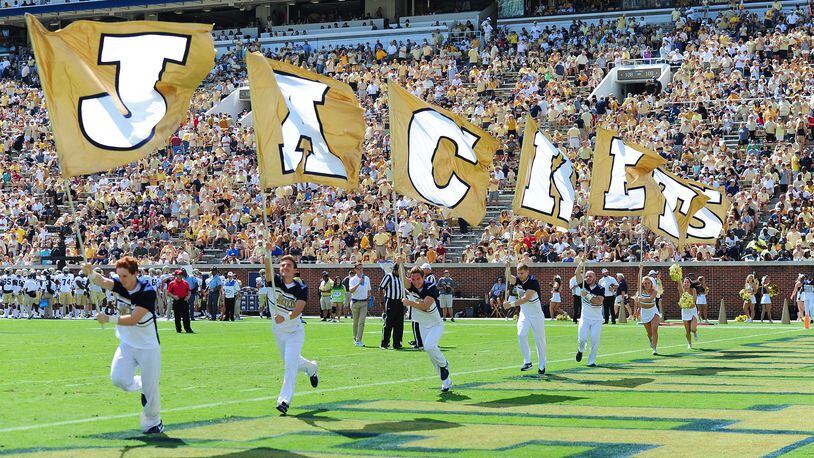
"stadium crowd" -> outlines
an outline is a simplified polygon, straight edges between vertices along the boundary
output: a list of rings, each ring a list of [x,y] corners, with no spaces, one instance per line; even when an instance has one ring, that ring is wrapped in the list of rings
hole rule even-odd
[[[33,61],[25,48],[0,62],[0,178],[5,199],[0,204],[0,261],[6,265],[29,265],[80,254],[71,225],[80,224],[87,259],[104,265],[128,253],[147,264],[187,264],[203,261],[231,263],[259,262],[267,247],[274,254],[290,253],[302,262],[371,262],[394,255],[399,237],[411,261],[435,263],[459,260],[448,252],[451,238],[469,229],[446,212],[394,194],[390,182],[386,81],[393,77],[414,94],[462,115],[500,139],[502,146],[493,163],[490,203],[503,191],[513,192],[525,115],[530,112],[574,161],[578,175],[578,205],[569,231],[562,231],[503,211],[497,220],[486,220],[482,236],[459,254],[463,262],[501,262],[509,257],[529,261],[572,261],[588,246],[587,259],[610,261],[645,259],[806,259],[811,257],[812,181],[812,16],[801,9],[785,15],[772,6],[759,16],[736,7],[706,18],[676,9],[672,25],[644,25],[635,18],[622,17],[592,25],[575,22],[568,28],[554,29],[536,24],[518,33],[499,30],[482,36],[438,33],[423,42],[374,43],[366,46],[315,49],[303,41],[278,50],[263,49],[256,40],[236,39],[195,94],[185,120],[163,150],[117,171],[69,180],[78,213],[70,213]],[[358,192],[351,193],[312,184],[275,188],[269,199],[271,238],[264,234],[253,128],[230,116],[205,113],[246,81],[243,54],[256,50],[347,82],[356,92],[368,123]],[[725,188],[733,201],[727,233],[716,246],[692,246],[681,252],[641,227],[636,218],[604,218],[585,215],[593,141],[596,126],[610,127],[664,155],[674,173]],[[609,69],[631,59],[664,59],[676,69],[671,85],[648,84],[646,92],[621,99],[588,97]]]

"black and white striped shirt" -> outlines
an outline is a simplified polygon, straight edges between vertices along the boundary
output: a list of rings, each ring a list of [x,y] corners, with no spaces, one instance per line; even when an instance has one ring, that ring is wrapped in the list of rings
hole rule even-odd
[[[402,298],[403,290],[403,286],[401,278],[397,274],[389,273],[384,275],[380,284],[380,289],[384,291],[385,297],[390,300],[398,300]]]

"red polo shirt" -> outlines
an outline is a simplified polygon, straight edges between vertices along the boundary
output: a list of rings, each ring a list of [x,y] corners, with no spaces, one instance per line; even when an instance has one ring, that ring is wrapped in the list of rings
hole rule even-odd
[[[182,279],[177,278],[168,283],[167,291],[174,296],[184,299],[190,292],[190,288],[189,285],[186,281]]]

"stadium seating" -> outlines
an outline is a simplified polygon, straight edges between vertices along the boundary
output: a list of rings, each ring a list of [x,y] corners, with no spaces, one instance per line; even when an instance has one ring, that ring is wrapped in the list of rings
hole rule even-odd
[[[429,42],[429,57],[420,49],[406,49],[407,38],[418,45],[437,28],[416,17],[409,28],[369,31],[321,29],[296,38],[309,40],[309,53],[292,37],[267,37],[221,44],[215,69],[194,97],[186,121],[163,151],[121,170],[71,181],[80,212],[72,216],[67,209],[33,61],[28,50],[19,48],[9,59],[0,88],[0,146],[4,202],[0,203],[0,227],[4,227],[0,256],[8,264],[35,264],[54,251],[76,252],[70,226],[75,218],[83,223],[90,258],[102,265],[127,252],[149,262],[257,262],[268,244],[276,253],[291,252],[305,262],[373,261],[393,255],[399,236],[412,261],[500,262],[511,257],[535,261],[569,261],[582,251],[594,260],[623,260],[810,259],[812,243],[812,106],[812,18],[806,10],[794,11],[795,2],[784,2],[784,11],[765,20],[770,6],[748,4],[745,11],[722,10],[705,21],[683,11],[675,23],[646,23],[637,14],[596,23],[574,23],[555,30],[556,18],[546,22],[527,17],[486,37]],[[269,203],[274,235],[264,238],[248,105],[238,102],[246,75],[241,54],[255,49],[352,83],[369,122],[360,191],[351,194],[306,184],[275,189]],[[395,76],[404,87],[429,101],[458,111],[496,136],[503,146],[494,161],[487,217],[482,227],[462,227],[445,212],[397,196],[398,224],[393,218],[394,199],[390,186],[385,81]],[[597,125],[607,126],[663,154],[677,174],[725,187],[734,203],[727,232],[715,246],[688,247],[680,252],[651,233],[645,234],[643,251],[639,243],[642,231],[638,220],[589,217],[584,212],[590,174],[591,142]],[[524,218],[511,218],[508,210],[516,178],[523,119],[530,112],[578,167],[578,206],[570,231],[561,232]],[[641,58],[668,60],[673,78],[645,94],[643,88],[605,98],[593,92],[616,66]],[[379,55],[375,53],[393,39],[405,46],[404,54]]]

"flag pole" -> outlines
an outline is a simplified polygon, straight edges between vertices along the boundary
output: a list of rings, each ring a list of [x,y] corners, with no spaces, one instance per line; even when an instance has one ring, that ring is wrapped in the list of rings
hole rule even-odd
[[[88,262],[86,257],[82,235],[77,216],[77,211],[72,197],[69,179],[63,176],[63,184],[64,190],[67,195],[69,204],[69,208],[73,216],[73,225],[77,239],[77,248],[83,261],[83,265]],[[101,329],[105,329],[104,323],[100,323]],[[100,309],[97,313],[102,313]]]
[[[509,239],[507,245],[507,250],[506,269],[504,273],[506,288],[504,292],[504,302],[508,300],[509,294],[509,281],[508,279],[511,274],[511,266],[512,260],[511,253],[513,249],[514,225],[514,216],[512,213],[511,217],[509,229]]]
[[[644,252],[644,238],[645,228],[643,223],[643,219],[644,218],[640,217],[640,237],[639,235],[640,256],[638,274],[637,294],[640,298],[641,294],[641,286],[643,278],[643,274]],[[635,306],[634,309],[635,312]]]
[[[271,242],[271,232],[269,228],[268,217],[268,210],[266,191],[261,184],[261,187],[263,226],[266,238],[265,261],[266,268],[265,277],[266,282],[270,282],[272,287],[271,293],[269,297],[273,298],[276,307],[276,288],[274,274],[274,264],[272,261],[272,254],[269,245]]]
[[[405,280],[404,262],[399,262],[399,259],[402,254],[402,244],[399,232],[399,224],[398,211],[396,207],[396,193],[394,188],[392,191],[394,222],[397,247],[397,251],[393,261],[398,265],[398,272],[393,272],[400,277],[400,281],[404,284]],[[405,287],[401,287],[401,294],[403,300],[405,297]],[[406,263],[406,256],[405,261]]]
[[[67,179],[63,177],[64,192],[67,194],[70,210],[73,215],[73,224],[77,239],[77,248],[83,260],[83,263],[87,263],[87,260],[85,252],[83,239],[77,216],[77,210],[74,203],[71,192],[71,189]]]

